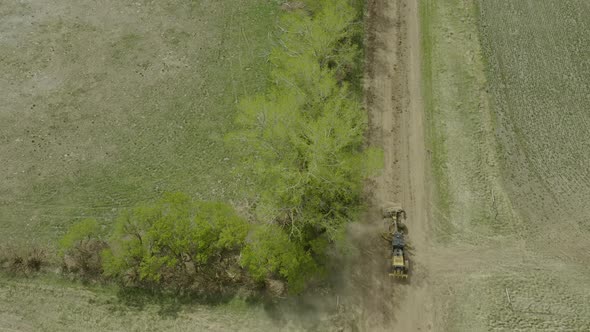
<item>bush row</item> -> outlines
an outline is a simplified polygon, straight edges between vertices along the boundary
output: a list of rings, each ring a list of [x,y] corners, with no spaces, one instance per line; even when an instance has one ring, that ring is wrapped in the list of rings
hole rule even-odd
[[[229,140],[240,147],[246,160],[245,164],[256,180],[258,197],[255,214],[259,227],[267,229],[258,232],[281,238],[282,250],[289,251],[289,256],[279,252],[270,260],[275,264],[266,267],[266,273],[287,279],[290,290],[300,290],[307,280],[316,275],[322,275],[329,250],[342,239],[346,223],[356,218],[361,206],[361,187],[364,178],[379,165],[380,156],[377,151],[364,148],[364,136],[367,126],[367,118],[360,101],[359,81],[362,70],[360,41],[362,34],[361,14],[351,1],[338,0],[306,1],[306,6],[283,16],[279,23],[278,45],[271,51],[270,60],[272,67],[269,88],[265,93],[244,98],[240,103],[236,122],[240,130],[230,135]],[[273,255],[273,246],[263,249],[265,257]]]

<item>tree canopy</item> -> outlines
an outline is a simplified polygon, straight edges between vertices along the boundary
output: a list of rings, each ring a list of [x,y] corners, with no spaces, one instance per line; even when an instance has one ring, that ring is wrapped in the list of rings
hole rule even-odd
[[[224,260],[229,261],[235,258],[248,233],[250,225],[235,213],[232,207],[224,203],[196,201],[181,193],[165,194],[159,202],[137,207],[124,212],[116,221],[114,231],[109,242],[110,248],[104,254],[106,274],[113,276],[132,276],[131,281],[146,281],[167,283],[171,280],[177,280],[178,276],[190,281],[201,279],[207,280],[215,277],[218,263]]]
[[[340,239],[346,223],[355,219],[361,207],[361,194],[363,179],[373,170],[379,167],[381,155],[377,150],[364,148],[364,134],[367,127],[367,117],[361,105],[359,96],[345,79],[359,61],[358,29],[355,25],[359,13],[345,1],[329,0],[307,4],[313,11],[300,10],[283,16],[279,23],[280,29],[279,42],[270,55],[272,84],[265,93],[243,98],[239,104],[236,123],[240,129],[229,136],[229,141],[237,145],[244,154],[244,168],[251,172],[256,180],[258,197],[256,215],[259,222],[270,226],[264,232],[275,234],[274,239],[282,239],[285,250],[291,243],[298,249],[303,262],[311,256],[318,271],[326,252],[326,244]],[[294,249],[288,252],[299,252]]]

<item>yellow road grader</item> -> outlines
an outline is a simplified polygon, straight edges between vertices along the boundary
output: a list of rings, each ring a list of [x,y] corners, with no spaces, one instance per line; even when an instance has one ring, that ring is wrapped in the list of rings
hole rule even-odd
[[[392,250],[389,272],[390,276],[398,278],[407,278],[409,273],[409,264],[410,264],[407,251],[407,247],[405,239],[405,233],[407,229],[405,225],[406,213],[400,206],[393,205],[383,208],[383,217],[388,219],[388,232],[383,234],[383,238],[389,242]]]

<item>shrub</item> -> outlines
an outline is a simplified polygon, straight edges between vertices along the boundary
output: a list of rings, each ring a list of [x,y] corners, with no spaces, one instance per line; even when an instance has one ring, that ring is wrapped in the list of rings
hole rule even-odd
[[[63,266],[65,271],[70,272],[78,272],[85,276],[99,276],[102,271],[101,251],[107,247],[106,242],[101,239],[101,235],[100,226],[96,220],[92,219],[86,219],[72,225],[68,231],[59,242],[59,248],[63,258]]]
[[[47,255],[46,251],[38,247],[33,247],[28,253],[24,261],[26,269],[29,271],[39,272],[42,266],[47,264]]]
[[[1,267],[6,269],[9,273],[20,275],[27,275],[30,273],[37,272],[41,270],[43,266],[48,265],[47,257],[48,258],[46,250],[38,247],[33,247],[26,249],[17,249],[13,247],[3,248],[0,259]]]
[[[261,282],[278,277],[287,280],[290,293],[297,293],[304,289],[306,282],[318,272],[318,268],[310,255],[302,246],[295,242],[291,241],[285,232],[279,227],[275,225],[261,225],[256,227],[250,235],[249,235],[241,255],[241,263],[255,280]]]
[[[237,264],[236,258],[249,230],[249,224],[235,213],[232,207],[224,203],[194,201],[184,194],[176,193],[167,195],[156,203],[140,206],[122,213],[116,222],[114,231],[110,239],[110,248],[103,253],[105,274],[122,278],[128,284],[154,284],[174,287],[199,283],[204,287],[224,284],[236,277],[229,274],[232,264]]]

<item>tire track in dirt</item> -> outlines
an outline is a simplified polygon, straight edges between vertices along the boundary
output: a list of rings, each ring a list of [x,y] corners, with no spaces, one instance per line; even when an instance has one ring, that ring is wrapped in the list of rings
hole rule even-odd
[[[412,274],[406,283],[390,279],[386,273],[390,247],[382,241],[371,241],[370,251],[380,253],[364,269],[370,269],[372,283],[365,295],[364,309],[371,312],[364,317],[370,319],[362,324],[362,330],[428,331],[433,329],[434,319],[433,297],[429,283],[429,203],[430,186],[427,175],[428,167],[426,157],[424,119],[421,90],[419,14],[417,0],[374,0],[369,2],[369,15],[366,94],[370,120],[369,143],[383,148],[385,161],[384,170],[371,187],[371,209],[364,222],[376,229],[384,229],[379,209],[388,202],[399,202],[407,210]]]

